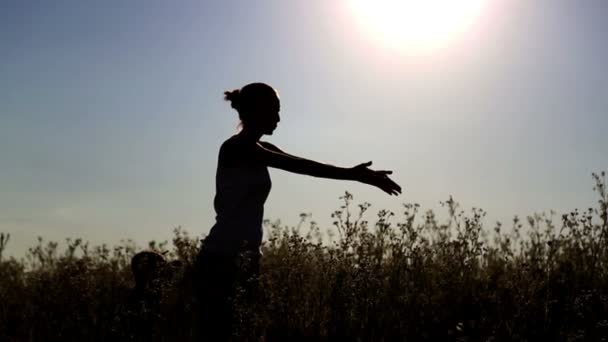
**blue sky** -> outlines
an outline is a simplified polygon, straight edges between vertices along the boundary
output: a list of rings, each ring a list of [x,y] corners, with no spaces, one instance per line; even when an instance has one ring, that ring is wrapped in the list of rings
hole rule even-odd
[[[274,135],[265,138],[292,154],[346,167],[373,159],[375,168],[394,170],[394,179],[405,189],[401,197],[390,197],[376,189],[360,184],[311,178],[272,169],[273,189],[266,205],[266,217],[295,226],[300,212],[311,212],[315,221],[329,227],[330,213],[340,205],[338,198],[346,189],[355,194],[355,202],[370,201],[373,209],[392,209],[399,215],[402,202],[417,202],[427,209],[440,209],[439,202],[453,195],[465,208],[478,207],[488,210],[488,227],[497,219],[507,223],[516,214],[521,216],[550,209],[561,211],[595,205],[590,173],[608,169],[608,110],[608,46],[606,42],[608,3],[602,0],[567,1],[563,0],[491,0],[474,29],[433,54],[421,55],[386,48],[361,32],[360,25],[349,15],[347,1],[115,1],[7,1],[0,3],[0,231],[12,233],[9,254],[21,255],[37,236],[60,241],[67,237],[82,237],[96,243],[131,238],[142,244],[148,240],[169,238],[172,228],[181,225],[193,234],[205,234],[214,223],[213,200],[217,151],[223,140],[235,133],[239,118],[222,99],[222,92],[258,80],[276,86],[282,98],[282,119]]]

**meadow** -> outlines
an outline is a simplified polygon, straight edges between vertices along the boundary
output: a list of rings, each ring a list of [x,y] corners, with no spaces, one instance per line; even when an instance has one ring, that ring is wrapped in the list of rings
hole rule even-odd
[[[507,225],[484,226],[485,212],[481,209],[463,210],[453,198],[441,203],[448,219],[440,221],[432,210],[423,211],[416,203],[405,203],[400,214],[381,209],[372,215],[370,203],[355,204],[353,196],[346,191],[333,215],[334,227],[320,227],[303,213],[299,227],[286,227],[266,220],[259,293],[252,305],[244,306],[237,295],[233,300],[239,323],[234,328],[234,341],[338,340],[361,341],[603,341],[608,339],[608,196],[604,172],[592,176],[598,201],[594,207],[563,213],[543,213],[515,219]],[[0,235],[0,341],[190,341],[196,333],[196,315],[192,309],[188,276],[200,240],[178,227],[171,242],[151,242],[145,249],[163,253],[168,260],[176,260],[175,267],[156,283],[156,305],[128,305],[134,281],[130,266],[131,257],[142,249],[129,241],[116,246],[92,245],[80,239],[68,239],[67,248],[60,250],[57,243],[40,240],[22,259],[2,258],[2,251],[10,241],[8,234]],[[330,244],[322,232],[333,232]]]

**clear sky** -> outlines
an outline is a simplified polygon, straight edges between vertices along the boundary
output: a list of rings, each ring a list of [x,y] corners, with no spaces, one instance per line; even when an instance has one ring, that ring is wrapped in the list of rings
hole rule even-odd
[[[266,217],[295,226],[300,212],[311,212],[315,221],[329,227],[330,213],[340,205],[338,198],[347,189],[355,195],[355,202],[371,201],[373,213],[382,208],[394,210],[400,218],[402,202],[418,202],[426,209],[435,209],[452,194],[465,208],[480,207],[488,211],[487,224],[550,209],[561,211],[595,205],[590,173],[608,169],[608,39],[608,2],[604,0],[489,0],[473,26],[437,51],[416,54],[406,47],[391,48],[363,30],[345,0],[261,1],[56,0],[52,1],[4,0],[0,4],[0,231],[12,233],[9,254],[20,255],[40,237],[61,242],[65,237],[82,237],[96,243],[131,238],[143,245],[148,240],[169,238],[172,228],[180,225],[193,234],[206,234],[214,222],[213,201],[218,147],[225,139],[237,132],[238,116],[222,98],[222,92],[258,80],[277,87],[282,100],[281,122],[274,135],[265,138],[289,153],[345,167],[372,160],[374,168],[394,170],[394,180],[405,189],[400,197],[391,197],[367,185],[313,178],[271,169],[274,187],[266,204]]]

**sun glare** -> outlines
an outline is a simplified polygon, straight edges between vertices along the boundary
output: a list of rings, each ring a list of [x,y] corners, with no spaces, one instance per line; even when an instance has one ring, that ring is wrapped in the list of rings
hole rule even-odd
[[[481,13],[484,6],[489,0],[350,0],[351,8],[356,19],[367,33],[374,39],[395,48],[416,52],[425,52],[446,46],[450,42],[470,29],[472,25]]]

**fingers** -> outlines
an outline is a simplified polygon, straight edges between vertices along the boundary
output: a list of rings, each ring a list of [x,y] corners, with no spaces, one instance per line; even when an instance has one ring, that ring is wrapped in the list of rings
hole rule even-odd
[[[359,164],[353,168],[360,169],[362,168],[365,169],[370,166],[372,165],[372,161],[370,161],[368,162]]]
[[[379,188],[390,195],[396,195],[400,194],[402,190],[401,187],[389,178],[385,176],[380,177],[382,178],[377,178],[373,180],[370,184],[375,186]]]
[[[360,180],[361,182],[376,186],[385,192],[390,195],[397,195],[401,194],[402,190],[400,186],[387,176],[390,175],[394,172],[390,170],[380,170],[376,171],[368,169],[364,171],[362,176]],[[367,167],[372,165],[372,161],[371,161],[358,165],[358,167]]]
[[[394,189],[383,189],[383,191],[390,195],[398,195],[400,192]]]
[[[393,181],[387,178],[387,182],[385,186],[389,189],[389,194],[393,194],[397,195],[401,193],[401,187]]]
[[[393,195],[397,195],[401,193],[401,189],[398,187],[392,187],[385,190],[388,194]]]

